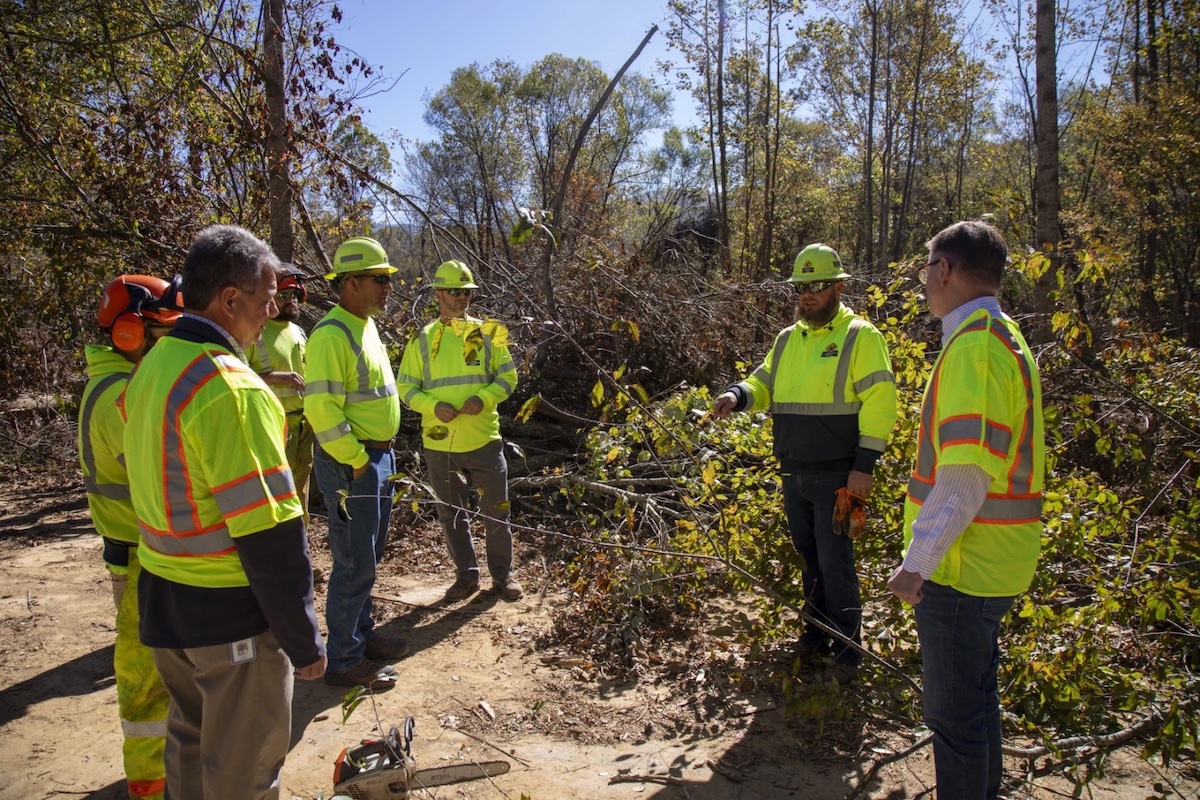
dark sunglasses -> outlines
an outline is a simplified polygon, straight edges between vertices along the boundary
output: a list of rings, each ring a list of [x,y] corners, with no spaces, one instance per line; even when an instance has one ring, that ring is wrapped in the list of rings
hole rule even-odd
[[[393,281],[391,274],[377,274],[375,275],[370,275],[354,276],[359,278],[372,280],[379,285],[390,285]]]
[[[800,283],[793,284],[797,294],[816,293],[820,293],[835,285],[838,281],[816,281],[818,282]]]
[[[470,296],[472,290],[460,288],[451,288],[449,289],[442,289],[448,294],[453,297]]]
[[[282,301],[286,301],[299,298],[300,292],[295,289],[284,289],[276,291],[276,299]]]

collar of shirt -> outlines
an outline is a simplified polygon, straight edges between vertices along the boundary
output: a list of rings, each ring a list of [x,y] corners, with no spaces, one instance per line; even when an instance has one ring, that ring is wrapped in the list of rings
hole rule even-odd
[[[942,321],[942,345],[946,344],[950,337],[967,318],[975,312],[981,309],[986,309],[992,316],[1001,317],[1006,316],[999,306],[998,299],[993,295],[984,295],[961,305],[947,314]]]
[[[213,320],[193,314],[188,311],[181,315],[183,319],[188,319],[208,326],[212,328],[224,338],[229,349],[244,362],[248,363],[248,360],[243,350],[231,334]]]

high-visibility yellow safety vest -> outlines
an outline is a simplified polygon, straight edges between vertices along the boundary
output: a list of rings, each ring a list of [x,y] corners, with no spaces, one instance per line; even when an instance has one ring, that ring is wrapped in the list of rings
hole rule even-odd
[[[291,322],[268,320],[266,324],[260,341],[245,350],[249,366],[261,375],[272,372],[290,372],[305,376],[305,352],[307,338],[302,328]],[[289,383],[269,386],[281,402],[287,413],[303,411],[303,400],[300,392]]]
[[[369,460],[361,440],[389,441],[399,430],[400,409],[395,376],[373,320],[361,318],[335,305],[312,331],[306,352],[306,377],[304,411],[320,447],[334,459],[357,469]]]
[[[1040,378],[1035,362],[1015,322],[982,309],[970,315],[949,338],[936,361],[923,399],[916,460],[908,485],[905,512],[905,549],[912,540],[912,523],[931,490],[940,466],[951,464],[979,465],[992,478],[981,510],[943,557],[930,580],[975,596],[1014,596],[1030,585],[1039,555],[1042,527],[1040,519],[1044,474],[1045,450]]]
[[[234,538],[257,533],[303,514],[284,451],[285,415],[280,403],[260,377],[228,349],[212,343],[193,342],[168,335],[149,352],[134,371],[122,402],[126,425],[125,442],[132,501],[143,537],[137,555],[145,570],[180,584],[210,588],[247,587],[248,581],[234,545]]]
[[[134,365],[110,347],[90,345],[85,348],[88,380],[81,398],[77,435],[77,443],[89,509],[97,531],[108,538],[133,544],[138,542],[137,518],[130,500],[129,481],[125,464],[123,436],[125,425],[116,402],[125,388]]]
[[[402,400],[408,407],[422,415],[423,444],[427,449],[443,452],[470,452],[501,438],[497,406],[511,395],[516,387],[518,376],[507,343],[507,329],[499,323],[469,316],[443,324],[439,319],[431,322],[406,344],[397,379]],[[443,423],[437,417],[434,410],[438,402],[445,402],[459,409],[473,395],[483,402],[483,410],[477,415],[460,414],[449,423]]]
[[[815,328],[802,321],[780,331],[762,364],[740,384],[753,400],[746,408],[751,411],[771,410],[776,454],[785,470],[791,465],[825,462],[854,457],[855,447],[882,453],[897,418],[897,394],[885,341],[878,330],[843,304],[829,323]]]

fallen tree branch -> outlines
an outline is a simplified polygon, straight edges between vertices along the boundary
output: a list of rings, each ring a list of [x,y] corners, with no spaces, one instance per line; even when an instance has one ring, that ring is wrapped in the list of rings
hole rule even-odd
[[[933,734],[929,733],[910,746],[898,752],[877,759],[858,783],[844,798],[844,800],[853,800],[863,794],[875,779],[878,773],[883,767],[907,757],[929,745],[933,739]]]
[[[1092,736],[1074,736],[1055,741],[1049,744],[1023,748],[1004,746],[1003,751],[1005,755],[1031,760],[1050,755],[1057,755],[1063,751],[1093,749],[1098,752],[1114,749],[1141,735],[1151,733],[1163,724],[1162,714],[1156,711],[1148,717],[1127,728],[1112,733]]]

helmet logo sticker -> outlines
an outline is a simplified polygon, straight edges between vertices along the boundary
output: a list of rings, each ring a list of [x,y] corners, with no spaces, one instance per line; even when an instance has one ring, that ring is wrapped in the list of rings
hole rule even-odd
[[[825,348],[821,355],[822,358],[834,358],[838,356],[838,348],[836,343],[832,343]]]
[[[801,273],[811,273],[815,272],[815,268],[811,261],[807,259],[801,269]]]

